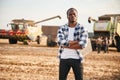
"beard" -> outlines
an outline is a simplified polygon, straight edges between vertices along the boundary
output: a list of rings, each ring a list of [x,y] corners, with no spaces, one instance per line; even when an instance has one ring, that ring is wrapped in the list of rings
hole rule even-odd
[[[74,23],[76,23],[76,21],[68,21],[73,24]]]

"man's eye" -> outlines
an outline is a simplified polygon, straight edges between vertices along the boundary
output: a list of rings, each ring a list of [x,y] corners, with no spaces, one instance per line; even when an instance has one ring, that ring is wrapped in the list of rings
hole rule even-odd
[[[76,16],[76,14],[69,14],[71,17],[72,15]]]

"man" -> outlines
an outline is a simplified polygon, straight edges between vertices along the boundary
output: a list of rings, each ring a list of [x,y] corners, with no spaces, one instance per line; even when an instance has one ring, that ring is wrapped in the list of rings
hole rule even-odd
[[[96,41],[97,45],[97,49],[99,54],[101,52],[102,44],[102,40],[103,42],[102,37],[103,36],[99,36]]]
[[[74,8],[69,8],[67,12],[68,24],[66,24],[60,27],[58,30],[57,39],[58,37],[58,45],[60,46],[59,55],[60,60],[59,69],[59,80],[66,80],[71,67],[72,67],[73,71],[75,75],[75,80],[83,80],[83,67],[81,62],[83,58],[81,58],[83,57],[79,55],[82,54],[78,52],[78,49],[82,49],[86,47],[87,45],[88,33],[84,27],[82,26],[77,22],[78,14],[77,10]]]
[[[103,44],[102,44],[104,49],[104,53],[108,52],[109,54],[108,46],[109,48],[109,41],[108,37],[104,37],[103,40]]]

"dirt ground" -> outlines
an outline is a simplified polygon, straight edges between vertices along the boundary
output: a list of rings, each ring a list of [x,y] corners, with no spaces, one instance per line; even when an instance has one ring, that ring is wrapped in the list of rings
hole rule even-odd
[[[58,80],[58,76],[59,60],[57,57],[58,48],[56,47],[49,47],[41,46],[35,43],[31,43],[30,45],[23,45],[23,44],[19,42],[18,44],[8,44],[8,41],[6,40],[0,39],[0,80]],[[120,53],[117,52],[115,48],[110,48],[110,49],[109,53],[100,52],[102,53],[98,54],[97,53],[96,51],[92,52],[85,56],[85,60],[83,64],[84,66],[84,80],[120,80]],[[68,79],[66,80],[75,80],[74,77],[72,70],[72,68],[69,74],[68,75]]]

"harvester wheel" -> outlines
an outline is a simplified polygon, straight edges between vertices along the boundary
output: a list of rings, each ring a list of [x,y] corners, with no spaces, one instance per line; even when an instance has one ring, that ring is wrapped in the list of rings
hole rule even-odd
[[[52,41],[47,41],[47,46],[52,47],[56,46],[58,44],[56,42]]]
[[[92,51],[96,51],[96,47],[97,48],[96,42],[91,40]]]
[[[116,44],[117,51],[120,52],[120,37],[119,36],[115,36]]]
[[[17,39],[15,39],[9,38],[9,44],[17,44]]]

